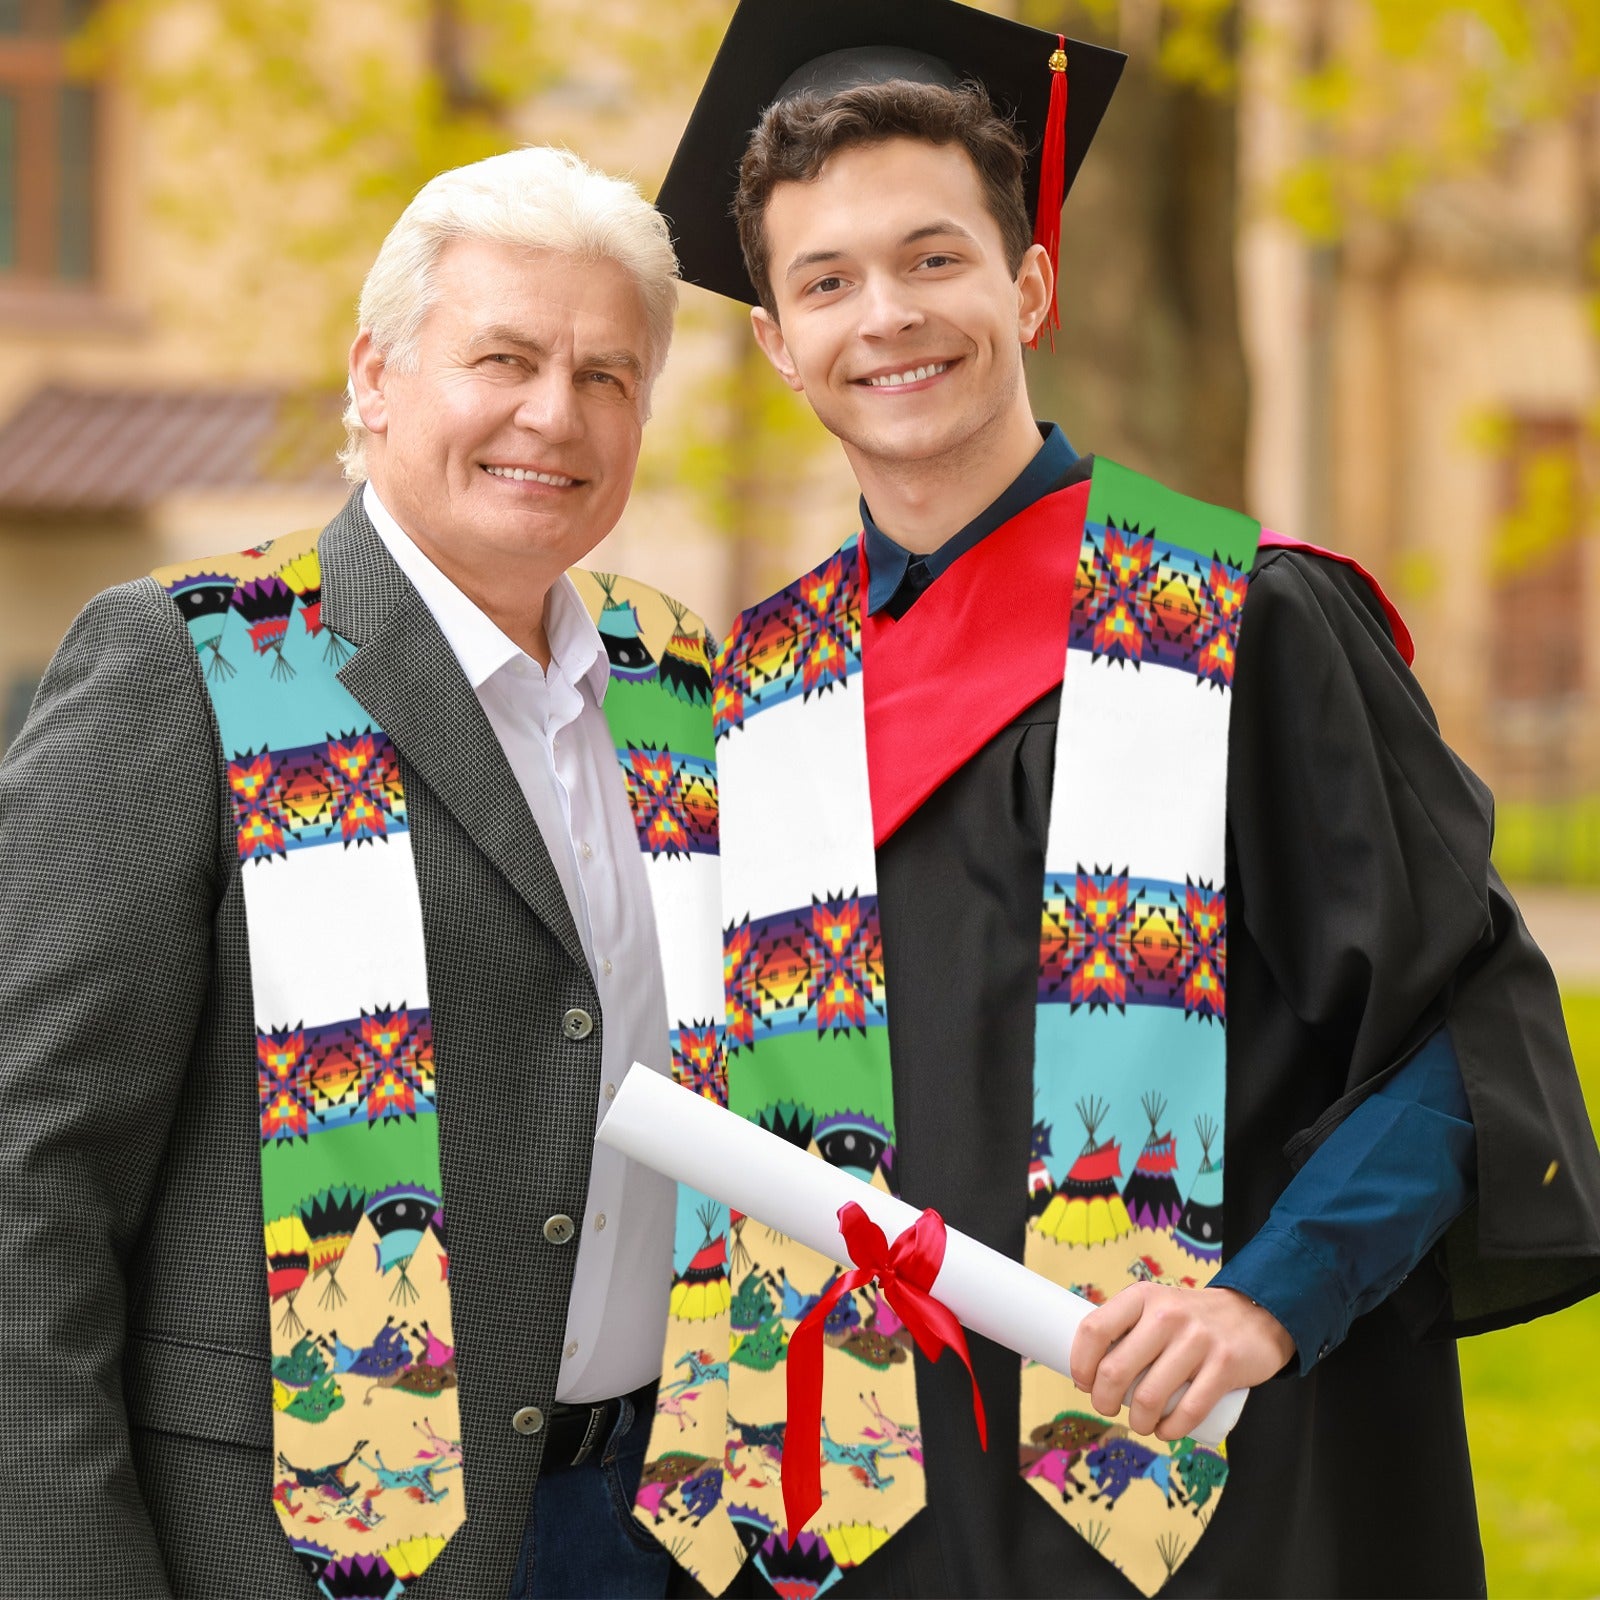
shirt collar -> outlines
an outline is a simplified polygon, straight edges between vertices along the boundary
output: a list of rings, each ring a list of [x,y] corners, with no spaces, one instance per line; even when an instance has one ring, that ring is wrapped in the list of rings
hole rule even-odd
[[[389,553],[418,592],[455,655],[472,688],[477,691],[504,666],[519,658],[539,666],[420,549],[398,524],[368,480],[363,490],[363,507]],[[609,665],[600,636],[571,580],[564,574],[548,592],[544,620],[553,666],[574,685],[587,681],[597,705],[603,702],[609,677]]]
[[[927,571],[927,581],[932,582],[987,535],[1054,490],[1078,457],[1059,426],[1052,422],[1038,424],[1042,445],[1008,488],[981,513],[932,552],[917,558],[875,525],[864,497],[860,503],[864,543],[870,576],[868,611],[872,615],[883,609],[903,585],[912,562],[920,559]]]
[[[544,625],[553,660],[572,684],[587,683],[597,706],[603,704],[610,677],[610,663],[597,627],[570,577],[564,573],[548,594]]]

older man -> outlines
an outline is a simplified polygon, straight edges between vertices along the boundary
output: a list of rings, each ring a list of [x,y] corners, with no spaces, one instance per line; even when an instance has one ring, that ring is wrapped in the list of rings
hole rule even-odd
[[[704,630],[680,606],[628,581],[568,571],[612,529],[626,501],[675,306],[675,260],[662,222],[632,189],[559,152],[530,148],[443,175],[421,191],[386,241],[365,286],[351,364],[346,469],[359,488],[326,529],[162,572],[97,596],[73,625],[0,772],[0,1352],[12,1401],[0,1475],[4,1594],[439,1596],[663,1593],[667,1555],[629,1519],[657,1380],[674,1241],[671,1185],[591,1149],[596,1117],[630,1059],[671,1070],[683,1020],[714,1015],[721,999],[716,942],[687,940],[663,965],[657,925],[715,905],[715,801]]]

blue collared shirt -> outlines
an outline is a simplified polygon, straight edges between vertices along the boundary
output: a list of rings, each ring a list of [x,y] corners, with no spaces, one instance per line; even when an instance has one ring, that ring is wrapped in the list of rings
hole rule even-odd
[[[1411,1060],[1351,1112],[1307,1161],[1282,1194],[1259,1232],[1228,1261],[1212,1283],[1237,1290],[1272,1312],[1294,1338],[1302,1373],[1342,1343],[1353,1320],[1381,1303],[1431,1249],[1476,1193],[1476,1143],[1469,1105],[1448,1028],[1440,1027]],[[1078,458],[1058,426],[1041,424],[1042,446],[1017,478],[988,508],[927,555],[911,554],[877,527],[864,500],[860,507],[870,578],[867,610],[902,615],[925,589],[982,539],[1057,487]]]
[[[870,580],[868,599],[868,614],[875,614],[893,602],[892,614],[900,615],[931,582],[986,536],[1052,491],[1079,457],[1055,423],[1040,424],[1041,446],[1017,478],[988,508],[927,555],[913,555],[878,528],[863,497],[859,504]]]
[[[1404,1067],[1352,1111],[1311,1156],[1279,1198],[1261,1229],[1231,1258],[1211,1282],[1237,1290],[1272,1312],[1294,1338],[1302,1373],[1342,1343],[1353,1320],[1380,1304],[1428,1253],[1476,1194],[1476,1143],[1470,1108],[1448,1028],[1442,1025]]]

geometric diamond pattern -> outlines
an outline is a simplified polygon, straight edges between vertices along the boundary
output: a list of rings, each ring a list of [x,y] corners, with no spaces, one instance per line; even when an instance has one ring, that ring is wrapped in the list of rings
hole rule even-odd
[[[638,746],[631,743],[617,753],[640,845],[654,858],[718,853],[716,777],[712,763],[699,757],[683,755],[646,743]]]
[[[326,1129],[433,1113],[436,1109],[430,1012],[401,1006],[362,1013],[358,1018],[309,1029],[299,1026],[257,1031],[260,1137],[264,1143],[302,1138]]]
[[[1170,883],[1113,872],[1080,870],[1074,877],[1047,877],[1041,928],[1040,1003],[1123,1011],[1129,1004],[1178,1008],[1201,1021],[1225,1021],[1225,895],[1202,882]]]
[[[813,571],[738,618],[717,659],[713,700],[714,730],[719,739],[757,713],[799,695],[804,699],[828,689],[859,669],[861,646],[860,607],[857,602],[860,566],[853,539]]]
[[[814,899],[811,906],[759,919],[747,919],[727,930],[724,937],[725,980],[728,1010],[727,1048],[730,1054],[753,1045],[759,1038],[806,1031],[836,1035],[886,1023],[884,968],[876,896],[851,895]]]
[[[228,764],[227,779],[234,803],[239,856],[243,863],[285,856],[289,851],[339,840],[347,847],[382,840],[406,829],[406,812],[397,756],[389,739],[381,731],[370,729],[331,737],[323,743],[298,749],[239,753]]]
[[[1160,665],[1191,673],[1201,682],[1220,689],[1231,686],[1240,618],[1248,582],[1246,574],[1220,558],[1204,559],[1133,529],[1090,525],[1084,531],[1075,583],[1071,647],[1127,666]]]

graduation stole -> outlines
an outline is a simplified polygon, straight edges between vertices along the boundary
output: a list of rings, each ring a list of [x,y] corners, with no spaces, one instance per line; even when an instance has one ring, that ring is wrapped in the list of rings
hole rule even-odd
[[[732,1108],[877,1186],[895,1189],[894,1104],[874,847],[1008,720],[1060,681],[1064,687],[1042,896],[1032,1160],[1027,1174],[1026,1265],[1099,1301],[1136,1278],[1202,1285],[1220,1263],[1225,1066],[1224,853],[1228,719],[1237,631],[1259,529],[1253,520],[1190,500],[1102,459],[1088,481],[1047,497],[969,551],[904,619],[862,618],[866,580],[855,539],[801,581],[739,618],[713,672],[721,799],[729,1090]],[[784,1355],[789,1333],[835,1277],[836,1267],[750,1219],[737,1219],[729,1241],[732,1290],[726,1465],[719,1506],[778,1592],[818,1594],[874,1551],[925,1502],[910,1338],[873,1287],[846,1296],[827,1325],[821,1508],[812,1528],[786,1550],[779,1479],[786,1418]],[[1046,1500],[1147,1595],[1164,1585],[1208,1522],[1227,1472],[1223,1453],[1141,1437],[1087,1409],[1068,1378],[1031,1366],[1022,1375],[1021,1471]],[[666,1491],[641,1497],[638,1514],[661,1531],[664,1518],[701,1576],[696,1507]],[[995,670],[956,680],[947,668],[952,637],[992,643]]]
[[[154,575],[184,616],[202,664],[226,762],[244,893],[256,1031],[265,1267],[271,1310],[276,1515],[321,1595],[395,1597],[434,1561],[467,1517],[424,934],[399,756],[385,734],[337,676],[352,647],[322,624],[318,534],[311,530],[241,554],[163,569]],[[623,579],[571,574],[606,642],[613,669],[604,707],[640,840],[658,928],[712,929],[717,913],[716,812],[708,657],[702,624],[657,592]],[[720,971],[704,937],[662,941],[676,1075],[719,1070]]]

